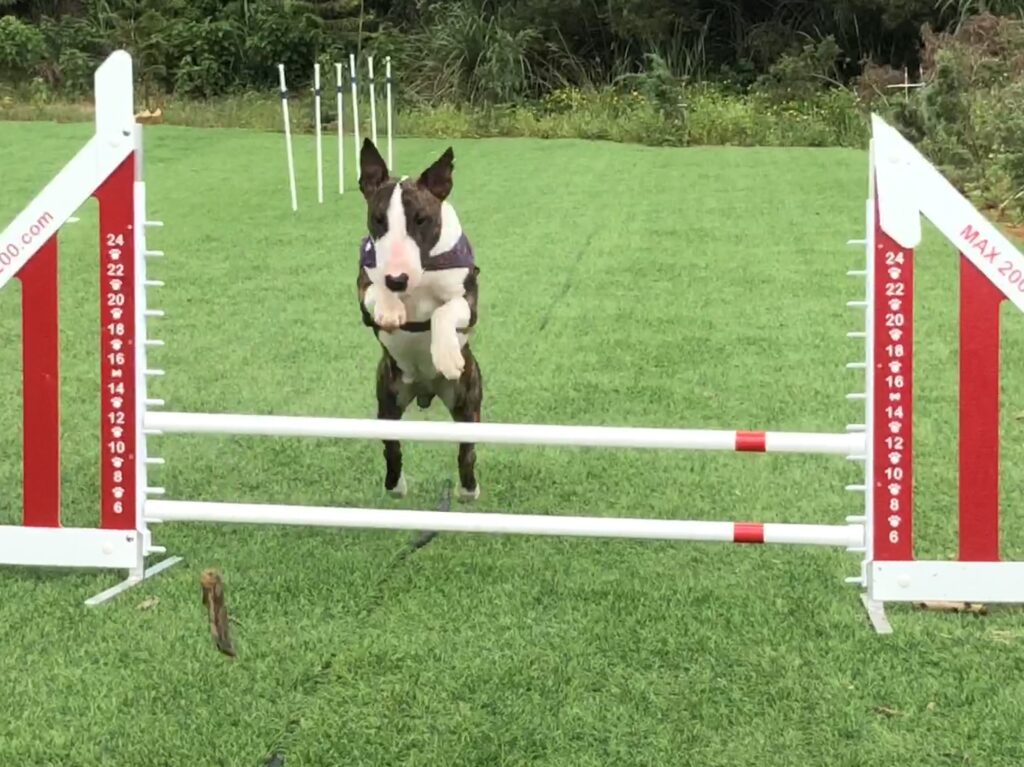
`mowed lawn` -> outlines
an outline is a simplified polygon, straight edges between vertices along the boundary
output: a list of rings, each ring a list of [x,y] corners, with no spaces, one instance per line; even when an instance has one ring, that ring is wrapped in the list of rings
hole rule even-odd
[[[875,636],[847,577],[857,573],[857,555],[831,549],[443,534],[411,553],[413,533],[169,524],[155,529],[156,541],[186,561],[102,607],[84,608],[82,600],[118,581],[118,574],[0,570],[0,764],[41,766],[360,765],[1019,765],[1024,762],[1024,614],[996,608],[986,617],[945,615],[892,606],[893,636]],[[862,359],[860,310],[846,307],[864,288],[844,272],[861,267],[863,252],[844,243],[863,234],[866,155],[846,150],[669,149],[567,141],[459,140],[454,199],[482,267],[480,326],[474,345],[485,376],[484,418],[489,421],[833,431],[864,421],[862,407],[844,396],[862,388],[846,363]],[[168,313],[152,329],[167,345],[151,354],[151,365],[168,371],[151,389],[175,410],[372,417],[378,346],[359,318],[355,296],[357,250],[365,219],[347,144],[347,193],[337,196],[336,143],[325,142],[325,203],[316,204],[313,139],[296,139],[300,210],[289,209],[283,141],[279,135],[158,127],[146,130],[150,216],[167,222],[150,240],[168,256],[151,264],[151,277],[167,282],[150,300]],[[862,501],[843,486],[860,481],[861,466],[834,457],[479,446],[480,510],[695,519],[841,523]],[[383,496],[381,445],[373,442],[167,436],[152,439],[152,451],[167,460],[151,477],[172,498],[436,509],[456,470],[454,445],[405,444],[410,495],[399,503]],[[957,258],[929,227],[918,271],[917,552],[925,558],[955,553]],[[98,494],[98,274],[93,203],[62,237],[64,493],[68,523],[93,524]],[[87,125],[0,124],[0,223],[12,218],[87,138]],[[1007,308],[1004,355],[1004,554],[1024,558],[1024,322]],[[14,283],[0,294],[0,518],[14,522],[20,513],[19,296]],[[212,648],[198,578],[207,566],[223,572],[239,658],[232,662]],[[440,141],[402,140],[395,145],[400,174],[415,175],[447,147]],[[439,403],[412,418],[447,419]]]

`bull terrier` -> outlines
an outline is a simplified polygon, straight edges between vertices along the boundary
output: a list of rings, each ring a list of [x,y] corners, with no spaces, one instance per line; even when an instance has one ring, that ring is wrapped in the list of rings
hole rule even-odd
[[[370,327],[383,350],[376,372],[377,419],[400,419],[413,399],[425,410],[436,395],[456,422],[480,422],[483,389],[481,371],[468,343],[477,322],[478,274],[474,251],[448,198],[453,188],[453,151],[451,146],[415,180],[393,178],[378,150],[369,138],[361,146],[359,185],[367,205],[368,235],[361,240],[357,289],[363,324]],[[461,443],[458,450],[459,500],[470,501],[479,498],[480,488],[475,475],[475,444]],[[395,498],[406,495],[400,441],[384,440],[385,490]]]

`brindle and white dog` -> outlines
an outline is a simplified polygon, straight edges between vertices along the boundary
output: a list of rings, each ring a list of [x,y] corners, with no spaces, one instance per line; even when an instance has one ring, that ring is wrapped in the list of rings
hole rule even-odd
[[[383,349],[377,372],[378,418],[399,420],[413,399],[425,409],[435,396],[442,401],[455,421],[479,423],[482,399],[482,375],[468,342],[477,321],[478,274],[473,249],[448,198],[453,186],[453,151],[450,147],[415,180],[391,178],[388,167],[371,140],[365,140],[361,149],[359,186],[367,202],[369,236],[362,240],[357,285],[363,323],[371,327]],[[384,441],[385,489],[396,498],[406,494],[400,441]],[[475,500],[481,492],[475,474],[475,445],[464,442],[458,452],[461,500]]]

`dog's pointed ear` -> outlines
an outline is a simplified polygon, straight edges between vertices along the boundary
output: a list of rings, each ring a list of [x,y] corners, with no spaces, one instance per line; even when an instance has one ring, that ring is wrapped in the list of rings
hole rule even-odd
[[[360,169],[359,186],[365,198],[369,198],[389,177],[389,171],[385,161],[370,138],[366,138],[363,143],[360,154]]]
[[[418,185],[428,190],[439,200],[444,201],[452,191],[453,181],[452,177],[454,154],[451,146],[435,162],[422,173],[418,180]]]

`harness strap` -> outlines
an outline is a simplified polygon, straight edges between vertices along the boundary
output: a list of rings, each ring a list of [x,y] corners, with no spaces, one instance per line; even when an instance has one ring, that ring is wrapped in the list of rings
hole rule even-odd
[[[464,231],[459,239],[451,249],[436,255],[427,257],[423,266],[424,271],[430,272],[458,268],[472,268],[475,264],[475,256],[473,248]],[[366,235],[360,242],[360,265],[364,268],[376,268],[377,264],[375,245],[371,237]]]
[[[415,333],[429,332],[431,328],[431,324],[429,320],[407,322],[399,327],[398,330]],[[458,327],[455,331],[464,333],[468,331],[470,327]],[[372,323],[372,327],[378,330],[382,330],[376,323]]]
[[[450,250],[428,258],[422,269],[427,272],[459,268],[475,268],[475,255],[471,244],[464,232],[456,243]],[[370,236],[365,236],[360,243],[360,265],[364,268],[376,268],[376,252],[373,240]],[[430,328],[430,320],[408,322],[400,326],[399,330],[415,333],[429,332]],[[378,330],[381,328],[371,321],[371,326]],[[468,328],[459,328],[458,331],[465,332]]]

